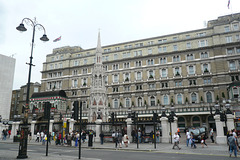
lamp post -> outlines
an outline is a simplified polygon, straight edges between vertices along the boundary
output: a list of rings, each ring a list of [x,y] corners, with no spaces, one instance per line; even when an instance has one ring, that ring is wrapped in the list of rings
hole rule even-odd
[[[27,31],[23,23],[25,22],[26,23],[27,21],[27,25],[29,22],[33,28],[32,42],[31,46],[31,50],[30,63],[26,63],[29,65],[29,70],[27,87],[26,104],[24,108],[24,122],[23,120],[24,125],[21,130],[21,138],[19,148],[19,152],[17,158],[20,159],[28,158],[27,153],[27,147],[28,129],[28,125],[27,127],[28,121],[28,113],[27,109],[29,108],[29,95],[30,89],[31,71],[31,67],[33,66],[32,62],[33,56],[33,48],[34,44],[35,32],[36,27],[41,27],[44,31],[44,32],[43,36],[39,39],[43,41],[47,41],[49,40],[47,37],[45,29],[42,25],[37,23],[36,20],[36,18],[34,21],[29,18],[25,18],[21,21],[23,22],[17,27],[16,28],[17,30],[22,32]]]
[[[225,122],[224,133],[224,135],[226,135],[228,130],[227,121],[227,114],[232,114],[232,111],[230,109],[231,105],[228,100],[227,102],[224,100],[223,99],[222,106],[224,106],[226,109],[226,111],[221,109],[221,105],[218,103],[215,104],[215,110],[216,108],[215,115],[217,114],[220,115],[220,120],[221,122]]]

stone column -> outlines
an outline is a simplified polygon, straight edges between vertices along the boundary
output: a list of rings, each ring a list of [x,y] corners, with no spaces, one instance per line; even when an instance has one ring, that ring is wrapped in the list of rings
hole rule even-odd
[[[49,128],[49,132],[51,132],[52,134],[53,130],[53,126],[54,120],[52,118],[50,121]]]
[[[234,125],[234,115],[230,114],[226,114],[227,118],[227,129],[230,130],[231,130],[235,128]]]
[[[216,139],[216,143],[221,144],[225,144],[227,143],[226,136],[224,136],[224,129],[223,131],[224,122],[221,122],[220,119],[220,115],[218,114],[214,116],[215,121],[216,125],[216,136],[217,134]]]
[[[12,124],[11,137],[14,138],[12,137],[16,135],[16,124],[15,120]],[[1,124],[0,123],[0,125],[1,125]]]
[[[35,138],[34,132],[36,121],[36,120],[32,120],[31,124],[31,128],[32,138],[33,141]]]
[[[72,132],[74,128],[74,123],[77,122],[73,119],[69,119],[69,133],[71,133]]]
[[[161,136],[162,140],[162,143],[169,143],[169,135],[168,137],[169,133],[168,135],[169,131],[168,122],[168,118],[166,117],[162,117],[160,118],[162,129],[162,138]]]
[[[131,126],[132,122],[131,118],[127,118],[126,120],[127,126],[127,134],[130,142],[132,142],[132,138],[131,134],[132,130],[132,124]]]
[[[96,128],[95,126],[96,130],[96,133],[95,142],[100,142],[100,138],[99,135],[101,132],[101,127],[102,119],[98,119],[94,122],[96,123]]]
[[[177,133],[177,127],[178,129],[177,124],[177,117],[174,117],[174,122],[172,122],[172,137],[175,133],[176,131]]]

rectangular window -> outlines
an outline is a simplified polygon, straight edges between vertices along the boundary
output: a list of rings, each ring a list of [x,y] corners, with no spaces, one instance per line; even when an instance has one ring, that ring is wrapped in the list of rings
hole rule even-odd
[[[186,43],[186,48],[189,49],[191,48],[191,43],[189,42]]]
[[[115,47],[115,50],[118,50],[116,51],[120,50],[120,47]]]
[[[113,66],[113,70],[118,70],[119,69],[119,65],[118,64],[114,64]]]
[[[208,44],[207,40],[200,40],[199,42],[198,40],[199,47],[203,47],[208,46]]]
[[[148,45],[153,45],[154,43],[155,42],[152,41],[148,42]]]
[[[142,76],[141,72],[137,72],[137,80],[142,80]]]
[[[163,52],[167,52],[167,47],[165,46],[163,46]]]
[[[231,43],[232,41],[232,36],[228,36],[224,37],[226,38],[226,43]]]
[[[201,59],[208,58],[208,53],[206,52],[201,52]]]
[[[158,52],[161,53],[162,51],[162,47],[158,47]]]
[[[230,31],[230,27],[229,26],[225,26],[224,29],[225,32],[229,32]]]
[[[176,81],[175,84],[176,87],[181,87],[182,86],[182,82],[180,81]]]
[[[211,78],[205,78],[204,80],[204,84],[211,84]]]
[[[230,55],[234,54],[234,48],[227,48],[227,54]]]
[[[142,85],[136,85],[136,90],[142,90]]]
[[[233,29],[235,30],[239,30],[239,25],[237,24],[233,24]]]
[[[148,54],[152,54],[152,49],[148,49]]]
[[[114,60],[117,60],[118,58],[118,54],[114,54]]]
[[[118,82],[118,75],[114,75],[114,81],[112,82],[116,82],[114,83]]]
[[[178,50],[178,46],[177,45],[173,45],[173,50],[176,51]]]
[[[83,74],[87,74],[88,70],[87,72],[87,68],[86,68],[82,70],[83,72],[82,71]]]
[[[87,59],[84,59],[84,64],[87,64]]]
[[[179,39],[177,37],[173,37],[173,41],[175,41]]]
[[[201,32],[203,33],[198,33],[197,35],[198,37],[202,37],[206,35],[206,32]]]
[[[191,86],[192,85],[196,85],[196,80],[189,80],[189,85]]]
[[[240,53],[240,47],[237,47],[236,50],[237,53]]]
[[[130,86],[124,86],[124,90],[126,91],[130,91]]]
[[[118,87],[113,87],[113,92],[118,92]]]
[[[39,92],[39,88],[38,87],[34,87],[34,92],[36,92],[34,93]]]
[[[124,68],[130,68],[130,64],[131,63],[128,62],[124,63]]]
[[[162,69],[162,77],[167,77],[167,70],[166,69]]]
[[[190,35],[186,35],[186,39],[189,39],[190,37]]]

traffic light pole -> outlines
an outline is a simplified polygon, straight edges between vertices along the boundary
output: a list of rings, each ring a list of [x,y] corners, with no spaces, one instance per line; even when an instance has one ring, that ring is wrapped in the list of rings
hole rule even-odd
[[[154,147],[156,150],[156,128],[155,123],[156,119],[154,117]]]
[[[139,138],[138,135],[139,137],[138,132],[138,113],[136,113],[136,119],[137,133],[137,150],[139,147]],[[140,133],[140,135],[141,135],[141,134]],[[140,138],[141,138],[141,137],[140,136]]]
[[[80,101],[80,123],[79,121],[80,127],[80,133],[79,146],[79,159],[81,159],[81,144],[82,134],[81,136],[82,128],[82,101]]]
[[[50,117],[50,103],[48,102],[46,102],[45,108],[47,111],[47,117],[48,121],[47,130],[47,139],[46,152],[46,156],[48,156],[48,144],[50,136],[49,135],[49,131]]]

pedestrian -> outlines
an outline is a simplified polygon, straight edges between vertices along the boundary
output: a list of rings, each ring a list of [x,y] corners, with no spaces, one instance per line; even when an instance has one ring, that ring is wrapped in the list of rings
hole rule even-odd
[[[177,131],[180,138],[181,138],[180,131],[179,127],[178,129],[177,127]]]
[[[127,134],[125,132],[123,139],[125,147],[128,147],[129,139]]]
[[[82,142],[85,143],[86,137],[86,131],[83,130],[82,135]]]
[[[67,145],[70,146],[71,146],[71,137],[72,137],[70,132],[69,132],[66,137],[67,141]]]
[[[237,157],[237,152],[238,148],[237,144],[236,139],[231,132],[230,137],[228,137],[228,143],[230,147],[230,153],[229,151],[230,155],[229,156],[231,157],[233,150],[234,152],[235,157]]]
[[[115,148],[119,147],[118,146],[118,142],[119,144],[118,139],[118,132],[115,132],[114,135]]]
[[[210,130],[210,137],[212,141],[213,144],[214,142],[214,133],[212,127]]]
[[[187,129],[186,132],[186,144],[188,148],[189,143],[191,138],[190,133]]]
[[[35,142],[39,142],[40,134],[38,131],[37,133]]]
[[[119,148],[122,148],[122,133],[118,131],[118,140]]]
[[[181,148],[179,146],[180,139],[179,138],[178,132],[175,132],[174,137],[173,135],[174,140],[174,144],[172,148],[172,149],[176,149],[175,148],[176,145],[180,151]]]
[[[192,148],[196,149],[197,147],[195,143],[194,134],[195,133],[191,132],[191,140],[190,138],[191,148]]]
[[[9,139],[11,135],[11,130],[9,128],[8,133],[9,138],[8,136]]]
[[[131,133],[132,139],[132,143],[134,143],[136,135],[135,134],[135,130],[133,129]]]
[[[78,145],[78,142],[80,135],[78,132],[75,134],[75,147],[79,146]]]
[[[45,132],[41,131],[40,136],[40,142],[42,142],[44,138],[44,133]]]
[[[101,143],[101,145],[103,145],[104,137],[104,133],[102,131],[99,135]]]
[[[201,137],[201,144],[203,149],[205,144],[208,148],[208,144],[207,146],[205,139],[206,141],[206,137],[205,134],[202,134]]]

